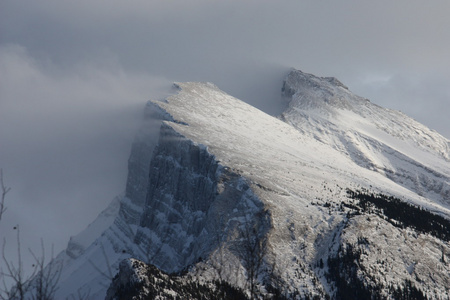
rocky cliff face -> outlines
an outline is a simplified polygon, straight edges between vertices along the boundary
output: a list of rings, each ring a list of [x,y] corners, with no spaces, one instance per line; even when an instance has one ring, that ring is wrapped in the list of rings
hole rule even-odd
[[[153,158],[150,164],[149,188],[147,194],[147,200],[135,240],[138,245],[149,251],[146,255],[159,267],[168,272],[174,272],[185,268],[206,257],[217,247],[221,240],[228,238],[232,231],[236,229],[232,222],[249,214],[257,214],[263,207],[261,201],[253,194],[244,178],[221,166],[213,155],[209,153],[206,147],[195,143],[176,132],[169,125],[164,124],[161,129],[159,143],[153,154]],[[266,224],[265,227],[269,228],[270,224]]]
[[[293,70],[284,83],[284,95],[291,100],[289,109],[279,118],[272,117],[226,94],[210,83],[179,83],[179,92],[163,101],[155,101],[148,105],[148,113],[158,118],[158,130],[142,130],[135,143],[130,158],[126,194],[112,204],[107,217],[91,226],[104,233],[95,239],[88,231],[73,238],[67,252],[57,257],[65,263],[58,296],[62,298],[85,291],[92,300],[104,296],[114,274],[121,270],[110,289],[110,298],[126,284],[126,279],[149,263],[166,273],[180,273],[215,289],[213,282],[218,281],[244,290],[247,296],[298,299],[326,296],[339,299],[356,299],[375,291],[383,299],[411,291],[438,299],[448,297],[450,249],[447,237],[449,212],[448,197],[448,141],[400,114],[384,110],[353,94],[335,78],[320,78]],[[411,223],[403,219],[412,212],[436,224],[436,228],[424,227],[421,222]],[[376,198],[365,201],[350,197],[357,192],[370,195],[380,193],[390,196],[386,203]],[[414,204],[413,208],[386,208],[396,200]],[[144,278],[139,281],[139,289],[145,292],[146,284],[155,284]],[[444,221],[422,214],[423,208],[440,216]],[[126,264],[119,262],[133,257],[143,262]],[[173,279],[164,276],[159,279],[166,283]],[[352,289],[358,293],[348,296]],[[414,136],[413,129],[421,132]],[[392,215],[386,211],[399,211]]]

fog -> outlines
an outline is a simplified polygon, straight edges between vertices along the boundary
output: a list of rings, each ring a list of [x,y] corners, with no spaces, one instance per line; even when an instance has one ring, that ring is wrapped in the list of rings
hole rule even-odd
[[[44,239],[48,252],[52,244],[58,252],[65,247],[70,237],[86,227],[113,198],[125,189],[127,160],[134,135],[142,114],[142,110],[149,95],[163,96],[170,82],[165,79],[143,74],[139,75],[126,73],[117,66],[110,65],[108,69],[80,64],[70,70],[59,71],[57,66],[42,67],[24,48],[16,46],[1,47],[0,56],[0,74],[2,81],[0,123],[0,164],[4,174],[4,184],[11,188],[6,198],[7,210],[0,225],[1,236],[6,238],[10,258],[15,254],[15,225],[20,224],[23,251],[30,258],[27,248],[31,247],[36,251],[40,250],[40,237]]]
[[[211,81],[223,90],[271,114],[280,113],[280,91],[283,78],[292,67],[320,76],[335,76],[353,91],[377,104],[401,111],[450,138],[448,107],[450,92],[450,40],[448,36],[450,4],[446,1],[435,1],[431,4],[420,1],[255,1],[111,1],[3,0],[0,4],[0,167],[4,170],[5,184],[12,188],[7,197],[7,211],[0,227],[0,235],[12,240],[13,225],[20,224],[25,248],[37,245],[41,236],[58,251],[64,248],[69,238],[86,227],[114,196],[122,192],[125,186],[127,160],[132,140],[146,101],[164,96],[174,81]]]

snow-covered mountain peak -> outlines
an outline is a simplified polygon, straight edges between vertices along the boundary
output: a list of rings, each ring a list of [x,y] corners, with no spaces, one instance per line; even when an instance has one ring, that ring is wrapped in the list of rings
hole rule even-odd
[[[115,273],[120,267],[122,274],[116,277],[108,295],[113,299],[134,273],[141,276],[131,284],[147,292],[145,284],[155,284],[205,282],[218,279],[243,290],[254,298],[262,298],[274,291],[282,292],[289,299],[321,298],[330,297],[350,299],[343,296],[355,281],[359,289],[377,292],[380,299],[402,290],[404,284],[418,286],[432,296],[448,296],[449,246],[450,235],[442,225],[449,216],[450,183],[449,162],[435,149],[424,146],[422,133],[402,132],[410,120],[404,115],[381,108],[353,94],[335,78],[320,78],[294,70],[284,84],[284,95],[292,102],[280,118],[273,117],[226,93],[211,83],[176,83],[177,93],[160,101],[153,101],[146,106],[148,119],[138,134],[132,148],[125,196],[120,198],[83,233],[73,239],[67,252],[60,253],[57,259],[65,263],[57,296],[62,299],[86,291],[91,299],[101,298]],[[392,215],[383,214],[392,203],[422,216],[423,211],[388,196],[394,196],[439,214],[436,230],[404,219],[405,213],[395,208]],[[370,204],[356,198],[368,196],[351,190],[387,194],[370,200]],[[168,273],[184,271],[186,277],[174,278],[156,268]],[[94,241],[89,231],[104,229],[103,233]],[[156,275],[158,279],[149,281],[144,277]],[[148,269],[143,262],[155,265]]]
[[[448,161],[450,160],[450,141],[441,135],[400,112],[384,108],[372,103],[367,99],[354,94],[338,80],[332,77],[319,77],[299,71],[294,69],[289,73],[284,82],[282,92],[289,102],[289,108],[281,115],[284,119],[298,128],[312,120],[313,125],[325,125],[337,127],[342,130],[354,130],[369,136],[375,134],[379,136],[381,131],[398,141],[402,141],[406,147],[412,145],[425,151],[434,153]],[[321,128],[312,127],[313,131]]]
[[[336,79],[319,77],[296,70],[292,70],[285,80],[282,92],[289,102],[289,107],[279,118],[291,125],[304,134],[314,138],[346,155],[360,166],[382,174],[394,181],[421,195],[431,198],[450,206],[450,141],[441,135],[400,112],[380,107],[363,98],[352,93]]]
[[[348,90],[349,89],[337,79],[333,77],[319,77],[293,69],[288,75],[285,80],[282,89],[283,97],[292,98],[290,102],[290,108],[305,109],[313,110],[314,109],[322,110],[322,113],[326,112],[330,113],[334,108],[347,109],[353,109],[352,105],[355,99],[350,99],[352,95]]]

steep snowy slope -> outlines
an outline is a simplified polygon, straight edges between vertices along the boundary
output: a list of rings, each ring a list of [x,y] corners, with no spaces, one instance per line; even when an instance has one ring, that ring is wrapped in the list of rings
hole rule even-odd
[[[448,296],[450,248],[446,237],[426,230],[416,224],[403,226],[401,216],[385,216],[381,208],[370,208],[350,197],[347,190],[380,192],[418,204],[447,218],[436,221],[440,227],[450,215],[448,207],[448,141],[402,115],[388,111],[383,115],[383,110],[352,94],[334,79],[320,79],[307,75],[311,80],[296,79],[295,71],[285,82],[284,95],[292,98],[289,108],[280,119],[274,118],[239,100],[228,95],[210,83],[178,83],[179,92],[163,101],[155,101],[148,106],[148,112],[165,120],[158,131],[145,130],[138,136],[129,161],[129,173],[126,195],[119,200],[120,208],[111,210],[116,217],[113,223],[99,221],[94,224],[106,224],[104,234],[87,246],[92,239],[87,232],[72,239],[67,251],[57,258],[66,264],[62,273],[58,298],[81,294],[94,299],[104,296],[112,274],[116,273],[123,258],[133,257],[152,264],[166,272],[185,272],[201,281],[221,279],[256,296],[275,289],[289,298],[343,296],[346,289],[337,273],[354,280],[355,274],[363,288],[375,289],[385,298],[409,284],[435,298]],[[413,133],[408,124],[412,124],[431,136]],[[317,79],[316,86],[302,98],[301,93]],[[421,188],[412,185],[413,175],[421,182]],[[326,97],[338,91],[342,95],[335,99]],[[347,260],[355,261],[355,265],[335,263]],[[152,135],[158,135],[156,146],[152,143]]]
[[[382,108],[361,97],[352,94],[347,87],[334,78],[321,78],[293,69],[284,82],[283,91],[284,96],[290,101],[288,109],[281,115],[281,119],[292,125],[304,134],[311,136],[345,154],[359,165],[383,174],[397,183],[421,195],[450,207],[450,141],[436,132],[408,117],[400,112]]]

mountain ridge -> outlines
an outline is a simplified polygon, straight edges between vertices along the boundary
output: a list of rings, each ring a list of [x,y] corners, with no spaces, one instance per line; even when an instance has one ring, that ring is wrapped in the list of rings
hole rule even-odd
[[[370,260],[358,258],[361,266],[379,261],[389,253],[390,257],[385,263],[396,267],[394,271],[382,267],[391,285],[399,287],[414,273],[411,283],[418,284],[437,297],[446,293],[446,276],[440,276],[437,282],[419,283],[432,271],[431,264],[442,266],[438,274],[444,274],[450,267],[439,263],[440,255],[426,256],[428,263],[415,254],[414,241],[418,239],[433,253],[450,250],[444,242],[421,233],[414,234],[410,229],[399,229],[379,215],[359,212],[345,191],[365,189],[399,197],[449,218],[448,187],[448,148],[440,147],[422,150],[424,138],[420,135],[420,142],[412,141],[413,151],[406,149],[408,159],[401,160],[395,145],[390,150],[387,136],[401,139],[396,132],[392,135],[373,126],[362,129],[372,129],[371,135],[364,136],[342,121],[342,111],[347,112],[354,99],[368,106],[366,99],[350,94],[347,87],[334,78],[320,78],[293,70],[285,81],[283,91],[285,98],[292,98],[288,110],[279,118],[272,117],[225,93],[210,83],[177,83],[178,93],[160,101],[152,101],[147,107],[148,121],[137,136],[129,161],[129,174],[125,196],[118,201],[120,206],[112,225],[109,217],[103,234],[89,246],[83,246],[74,259],[67,251],[59,256],[65,263],[58,296],[66,297],[78,291],[72,286],[90,291],[90,297],[94,299],[106,294],[104,284],[108,285],[123,259],[136,258],[153,264],[167,272],[185,271],[203,281],[221,279],[254,295],[262,296],[274,284],[290,297],[339,296],[339,283],[327,277],[328,261],[340,255],[346,256],[346,244],[369,248]],[[393,236],[401,235],[408,248],[398,246],[409,260],[419,260],[427,268],[402,268],[402,257],[387,242],[381,247],[376,246],[376,236],[367,228]],[[298,73],[312,84],[293,84]],[[379,272],[373,271],[377,280],[365,285],[372,286],[382,282]],[[409,182],[415,175],[423,192]],[[245,252],[249,245],[256,246],[258,253]],[[365,118],[357,113],[356,121],[371,119],[367,112]],[[389,288],[380,288],[381,295],[389,295]],[[362,234],[368,242],[357,244]],[[103,277],[96,269],[112,274]],[[414,167],[414,162],[423,160],[424,164]],[[72,239],[72,245],[76,245],[80,236]],[[316,112],[326,110],[325,118]],[[260,261],[252,261],[249,256],[256,256]],[[337,125],[344,125],[344,129],[336,130]],[[309,100],[299,104],[297,100],[305,99]],[[367,272],[369,266],[357,272]],[[160,124],[160,131],[152,130]]]
[[[360,166],[382,173],[397,183],[411,181],[403,185],[420,194],[448,205],[450,201],[450,183],[449,161],[450,147],[449,140],[412,119],[399,112],[386,109],[372,103],[367,99],[351,94],[347,87],[343,88],[340,84],[332,84],[327,78],[320,78],[294,69],[288,76],[284,84],[285,96],[290,99],[289,108],[279,117],[304,133],[311,135],[322,142],[340,150],[347,155]],[[428,183],[423,183],[421,178],[416,178],[419,173],[426,173],[426,178],[435,182],[433,187]],[[432,190],[426,195],[425,186]],[[413,170],[412,174],[401,174]]]

